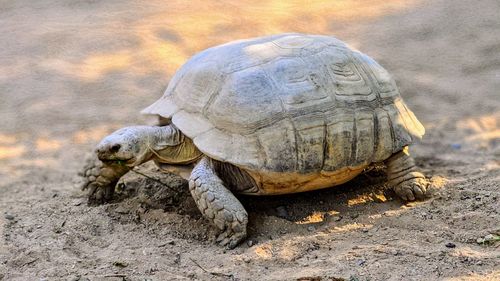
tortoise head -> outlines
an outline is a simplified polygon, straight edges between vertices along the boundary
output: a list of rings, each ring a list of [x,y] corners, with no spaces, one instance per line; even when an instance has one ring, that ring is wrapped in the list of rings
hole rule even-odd
[[[134,166],[144,162],[150,159],[152,155],[150,144],[151,135],[154,127],[142,126],[132,126],[119,129],[106,137],[96,146],[96,152],[99,159],[104,162],[111,162],[122,163],[128,166]]]

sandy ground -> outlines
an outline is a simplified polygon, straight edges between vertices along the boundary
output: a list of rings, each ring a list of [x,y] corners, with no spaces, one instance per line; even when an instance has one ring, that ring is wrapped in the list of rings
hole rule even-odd
[[[373,1],[309,1],[301,4],[285,1],[131,1],[58,0],[18,1],[0,0],[0,280],[422,280],[500,280],[500,243],[488,240],[500,236],[500,5],[497,0]],[[101,137],[122,126],[149,122],[137,112],[161,96],[172,74],[187,58],[204,48],[236,39],[290,31],[332,34],[375,58],[394,75],[406,101],[426,127],[427,133],[423,141],[411,147],[418,163],[437,187],[433,199],[405,205],[384,192],[384,172],[375,170],[337,188],[291,196],[241,198],[250,215],[249,241],[234,250],[224,250],[214,244],[215,230],[202,219],[186,190],[185,182],[173,176],[159,174],[153,166],[140,167],[143,173],[168,185],[137,174],[129,175],[119,187],[124,191],[110,204],[88,208],[84,193],[74,188],[73,181],[85,155]]]

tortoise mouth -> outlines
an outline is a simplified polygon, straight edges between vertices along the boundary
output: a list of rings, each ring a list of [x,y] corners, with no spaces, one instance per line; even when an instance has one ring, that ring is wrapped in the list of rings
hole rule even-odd
[[[99,158],[99,160],[106,164],[110,165],[113,164],[124,165],[128,165],[132,164],[136,161],[135,157],[130,157],[132,158],[124,159],[108,159],[110,158],[103,159]]]

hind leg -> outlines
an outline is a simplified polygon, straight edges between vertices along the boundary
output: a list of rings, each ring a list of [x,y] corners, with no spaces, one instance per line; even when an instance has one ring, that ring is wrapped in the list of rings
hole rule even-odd
[[[226,246],[229,248],[235,248],[247,235],[246,229],[248,221],[248,216],[246,211],[238,199],[234,196],[230,190],[225,187],[223,182],[217,175],[213,167],[208,158],[203,158],[195,167],[192,172],[189,181],[189,187],[192,195],[199,209],[205,218],[206,218],[222,231],[217,240],[221,246]]]
[[[413,158],[409,154],[407,146],[403,150],[393,155],[386,161],[388,178],[388,182],[398,196],[402,199],[408,201],[412,201],[418,199],[420,200],[425,198],[429,182],[422,173],[418,171]]]

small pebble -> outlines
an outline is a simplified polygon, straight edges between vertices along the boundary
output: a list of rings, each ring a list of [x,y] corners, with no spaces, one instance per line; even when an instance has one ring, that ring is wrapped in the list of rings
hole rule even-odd
[[[495,236],[491,234],[489,234],[485,236],[484,239],[490,241],[491,241],[495,240]]]
[[[444,245],[448,248],[454,248],[457,246],[453,243],[449,242]]]
[[[310,226],[306,228],[308,229],[307,230],[312,232],[313,231],[316,229],[314,226]]]
[[[12,215],[7,213],[7,214],[4,215],[5,219],[9,220],[13,220],[16,218]]]
[[[122,268],[126,267],[129,265],[125,262],[121,261],[114,261],[113,264],[114,266]]]
[[[254,241],[252,240],[247,240],[247,243],[248,247],[252,247],[254,245]]]
[[[73,206],[79,206],[84,202],[80,200],[76,200],[72,202]]]
[[[175,245],[175,241],[174,240],[170,240],[166,242],[159,245],[157,246],[160,247],[164,247],[168,245]]]
[[[361,266],[365,264],[367,262],[364,260],[361,259],[357,260],[356,264],[359,266]]]
[[[478,238],[476,241],[478,244],[493,243],[497,241],[500,241],[500,236],[495,235],[491,234],[489,234],[483,237]]]

